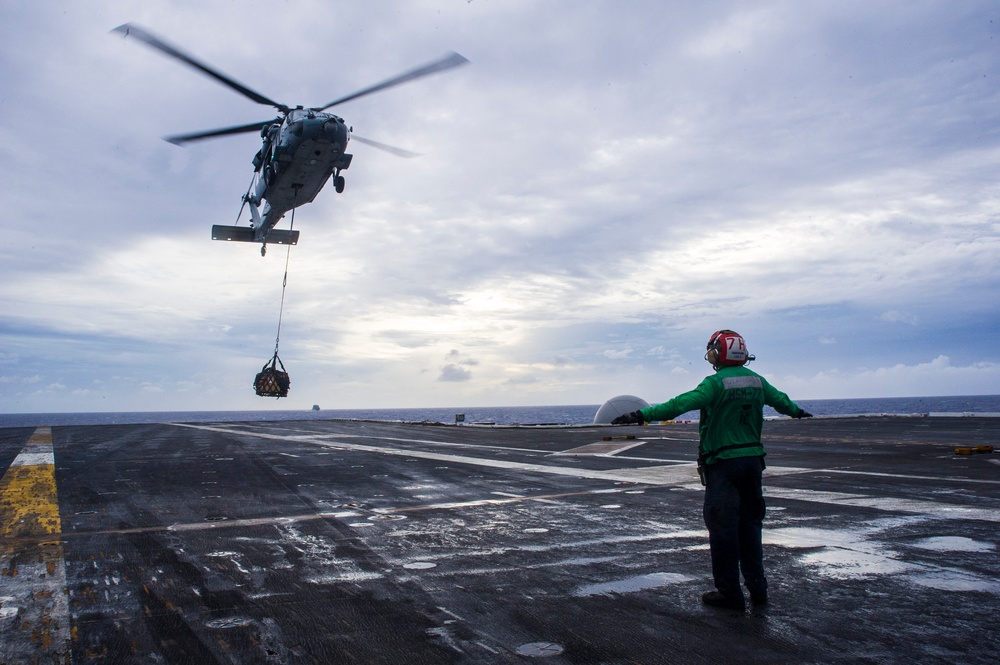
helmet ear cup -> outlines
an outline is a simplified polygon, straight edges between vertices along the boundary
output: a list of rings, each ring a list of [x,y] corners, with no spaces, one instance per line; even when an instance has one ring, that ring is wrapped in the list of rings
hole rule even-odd
[[[719,351],[719,337],[724,331],[720,330],[712,334],[706,346],[707,351],[705,357],[706,360],[714,367],[718,367],[719,360],[720,356]]]
[[[713,347],[708,349],[705,357],[708,362],[713,366],[717,365],[719,358],[719,353],[717,348]]]

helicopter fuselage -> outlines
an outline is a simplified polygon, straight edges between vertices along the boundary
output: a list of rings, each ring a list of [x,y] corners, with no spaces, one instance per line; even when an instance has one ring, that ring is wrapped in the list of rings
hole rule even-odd
[[[344,191],[345,181],[340,172],[350,167],[352,156],[346,152],[352,129],[346,126],[343,119],[325,111],[337,105],[465,64],[468,60],[456,52],[317,107],[290,107],[253,90],[164,41],[135,24],[124,23],[111,31],[127,36],[131,36],[166,55],[182,62],[255,102],[275,108],[279,114],[274,119],[169,137],[165,139],[177,145],[210,138],[259,131],[263,145],[253,159],[255,172],[244,201],[249,206],[252,219],[251,227],[212,225],[212,238],[218,240],[262,243],[261,254],[265,253],[267,242],[296,245],[299,232],[294,230],[274,230],[275,226],[287,212],[313,200],[332,177],[337,193]],[[416,154],[355,135],[356,141],[405,157],[415,157]]]
[[[254,241],[265,242],[268,233],[289,210],[314,200],[330,178],[340,179],[336,189],[341,192],[344,185],[339,172],[349,167],[353,155],[346,153],[350,130],[341,118],[332,114],[306,109],[291,109],[282,122],[265,126],[261,131],[263,144],[253,161],[256,168],[256,178],[247,199],[251,207],[254,230]]]

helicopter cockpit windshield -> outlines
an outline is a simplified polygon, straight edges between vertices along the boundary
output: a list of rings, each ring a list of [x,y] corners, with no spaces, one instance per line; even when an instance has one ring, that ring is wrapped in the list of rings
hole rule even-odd
[[[287,114],[287,122],[292,123],[307,119],[314,119],[316,116],[316,111],[312,109],[295,108],[290,110]]]

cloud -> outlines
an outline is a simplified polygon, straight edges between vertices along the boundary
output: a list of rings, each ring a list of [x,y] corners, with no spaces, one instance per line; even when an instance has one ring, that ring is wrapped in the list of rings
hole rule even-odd
[[[895,310],[889,310],[881,314],[880,319],[887,322],[894,323],[905,323],[911,325],[917,325],[919,321],[918,317]]]
[[[600,403],[614,394],[684,391],[703,369],[704,343],[711,331],[730,326],[746,335],[760,371],[789,380],[807,395],[861,396],[915,390],[1000,393],[1000,350],[974,344],[1000,321],[1000,304],[989,295],[1000,278],[1000,193],[999,105],[995,7],[986,0],[965,1],[960,12],[935,3],[698,3],[643,1],[620,10],[579,2],[318,4],[289,0],[280,13],[255,0],[237,15],[208,3],[179,15],[170,3],[154,0],[138,15],[109,20],[119,6],[0,6],[0,66],[8,73],[0,116],[1,173],[9,219],[0,286],[0,405],[9,410],[309,408],[315,402],[351,407],[518,403]],[[422,153],[407,161],[354,142],[345,193],[326,189],[295,213],[301,242],[291,252],[280,336],[280,353],[293,378],[292,396],[276,405],[254,397],[248,381],[274,349],[286,253],[274,246],[263,259],[253,245],[209,241],[210,224],[248,223],[238,215],[260,138],[249,133],[175,148],[162,135],[257,121],[271,111],[142,45],[107,31],[133,19],[271,98],[292,104],[320,104],[455,49],[472,65],[335,107],[358,134]],[[264,13],[272,43],[284,44],[285,59],[270,58],[254,35]],[[350,66],[331,66],[331,40],[352,56]],[[20,132],[26,107],[46,132]],[[55,383],[67,390],[31,393],[30,389]]]
[[[766,43],[771,33],[775,31],[780,20],[779,14],[774,7],[732,12],[720,23],[699,35],[687,46],[688,51],[697,57],[716,58],[738,52],[761,42]]]
[[[955,365],[948,356],[940,355],[928,361],[911,364],[900,363],[881,367],[824,371],[805,379],[790,377],[780,377],[783,390],[814,398],[935,396],[992,394],[1000,379],[1000,363],[990,361],[976,362],[965,365]]]
[[[470,380],[472,376],[472,372],[454,364],[449,364],[441,367],[441,372],[437,380],[443,382],[466,382]]]

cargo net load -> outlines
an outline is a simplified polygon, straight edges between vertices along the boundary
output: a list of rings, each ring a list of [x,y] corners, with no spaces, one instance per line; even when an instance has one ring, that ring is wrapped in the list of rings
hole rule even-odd
[[[256,394],[263,397],[287,397],[290,385],[290,379],[276,351],[274,357],[265,363],[260,373],[256,375],[254,386]]]

